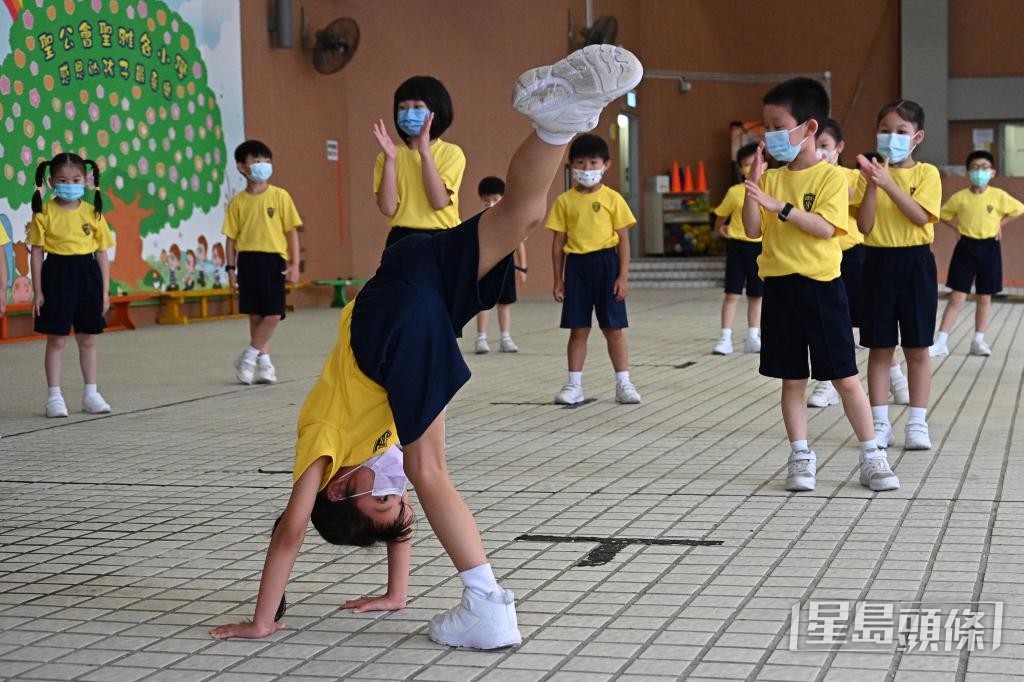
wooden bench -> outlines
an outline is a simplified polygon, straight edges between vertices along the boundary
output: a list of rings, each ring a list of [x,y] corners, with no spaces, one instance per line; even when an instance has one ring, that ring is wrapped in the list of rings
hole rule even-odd
[[[315,280],[312,284],[323,286],[330,286],[334,287],[334,295],[331,303],[331,307],[338,308],[342,308],[348,303],[348,299],[346,295],[346,288],[352,286],[362,286],[369,280],[365,278],[340,278],[333,280]]]
[[[130,315],[131,304],[152,299],[156,294],[143,293],[137,294],[116,296],[110,297],[110,307],[108,323],[104,331],[115,331],[136,329],[136,326]],[[7,308],[7,314],[0,318],[0,343],[6,343],[45,338],[45,335],[32,332],[28,334],[14,337],[9,337],[9,318],[11,313],[25,313],[30,315],[34,304],[28,303],[21,304],[10,304]]]
[[[216,289],[167,291],[159,294],[163,310],[156,320],[160,324],[185,324],[193,322],[220,320],[247,316],[237,311],[237,291],[226,287]],[[212,299],[227,301],[228,313],[216,315],[210,315],[208,302]],[[181,308],[185,303],[198,302],[200,307],[199,316],[187,316],[182,313]],[[286,284],[286,294],[295,289],[310,285],[308,281],[302,281],[297,284]],[[291,305],[287,305],[286,310],[290,312],[295,308]]]

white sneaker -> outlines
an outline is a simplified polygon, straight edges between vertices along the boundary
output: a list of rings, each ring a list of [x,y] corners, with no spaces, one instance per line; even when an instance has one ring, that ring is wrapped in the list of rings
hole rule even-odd
[[[615,398],[618,403],[625,404],[637,404],[641,403],[641,396],[633,384],[627,381],[621,381],[617,383],[615,391]]]
[[[899,489],[900,483],[898,478],[890,467],[885,450],[878,450],[870,456],[866,457],[862,456],[860,464],[860,484],[876,492]]]
[[[506,590],[499,590],[485,596],[465,587],[461,603],[453,608],[430,619],[428,632],[431,640],[443,645],[486,650],[510,647],[521,643],[523,638],[518,628],[513,592]]]
[[[276,369],[273,364],[268,362],[266,363],[258,362],[254,375],[254,382],[261,384],[277,384]]]
[[[57,396],[48,399],[45,405],[46,417],[51,418],[68,417],[68,412],[66,404],[62,396]]]
[[[910,401],[908,378],[904,375],[894,378],[890,375],[890,391],[892,395],[894,404],[904,405],[908,405]]]
[[[905,430],[905,443],[904,448],[907,450],[927,450],[932,448],[927,423],[907,423]]]
[[[894,436],[891,423],[884,421],[874,420],[874,426],[875,438],[879,448],[886,449],[892,446],[894,442]]]
[[[555,397],[555,404],[572,405],[584,402],[584,396],[582,386],[574,384],[567,383]]]
[[[733,353],[733,346],[731,337],[720,336],[712,351],[712,354],[719,355],[728,355]]]
[[[800,492],[814,491],[816,483],[816,457],[814,451],[804,451],[799,453],[792,453],[788,465],[788,471],[785,486],[786,491]]]
[[[748,335],[745,342],[744,353],[761,353],[761,339],[759,335],[753,336]]]
[[[929,356],[934,357],[947,356],[949,353],[948,347],[946,343],[935,343],[929,347]]]
[[[512,102],[514,108],[531,119],[541,138],[552,144],[567,144],[574,134],[590,131],[597,126],[601,112],[607,104],[630,91],[640,82],[643,74],[643,67],[637,58],[627,50],[613,45],[591,45],[572,53],[552,65],[533,68],[521,74],[513,89]]]
[[[978,340],[972,340],[969,353],[976,356],[991,356],[991,349],[984,340],[976,341]]]
[[[511,338],[502,338],[500,341],[500,346],[499,351],[505,353],[517,353],[519,349],[518,348]]]
[[[111,407],[102,397],[99,393],[94,393],[83,397],[82,404],[82,410],[87,413],[94,414],[103,414],[111,412]]]
[[[480,355],[489,353],[490,351],[489,345],[487,339],[478,337],[475,343],[475,353]]]
[[[830,381],[818,381],[807,401],[807,406],[811,407],[822,408],[834,405],[840,402],[840,396]]]
[[[256,360],[248,359],[244,353],[238,357],[234,363],[235,374],[239,382],[250,386],[253,382],[257,363]]]

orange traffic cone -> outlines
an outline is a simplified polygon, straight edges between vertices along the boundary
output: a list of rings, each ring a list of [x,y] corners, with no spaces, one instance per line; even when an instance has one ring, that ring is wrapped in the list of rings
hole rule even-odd
[[[682,191],[682,185],[680,177],[680,170],[678,161],[674,161],[672,165],[670,187],[670,192],[677,193]]]
[[[706,193],[708,190],[707,184],[704,164],[701,159],[698,163],[698,166],[696,192],[701,193]]]
[[[685,167],[683,185],[682,192],[687,193],[692,193],[694,190],[694,186],[691,168],[688,164]]]

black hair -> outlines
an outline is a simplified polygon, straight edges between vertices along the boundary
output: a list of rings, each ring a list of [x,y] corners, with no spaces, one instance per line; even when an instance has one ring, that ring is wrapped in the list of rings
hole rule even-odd
[[[370,547],[378,543],[404,542],[411,538],[412,514],[403,500],[400,505],[399,513],[394,522],[384,525],[376,525],[357,508],[350,489],[345,491],[345,499],[331,501],[324,490],[317,494],[311,514],[311,522],[323,539],[331,544],[364,547]]]
[[[234,152],[235,161],[242,164],[246,163],[246,159],[250,156],[255,157],[264,157],[272,159],[272,153],[269,147],[264,143],[258,140],[246,140],[237,147]]]
[[[843,137],[840,125],[834,118],[828,118],[823,126],[819,129],[818,136],[820,136],[823,132],[829,134],[835,141],[837,145],[843,141]]]
[[[395,91],[393,106],[393,118],[399,135],[403,141],[408,142],[411,137],[398,126],[398,114],[400,101],[419,100],[424,102],[429,110],[434,116],[430,131],[430,139],[437,139],[452,125],[454,113],[451,98],[445,86],[437,79],[430,76],[413,76],[402,83]]]
[[[482,179],[478,185],[478,195],[482,197],[495,194],[500,195],[504,195],[506,188],[505,182],[500,178],[493,176],[489,176]]]
[[[787,108],[800,125],[812,119],[816,121],[818,131],[824,127],[829,113],[830,106],[829,97],[823,85],[816,80],[806,77],[796,77],[783,82],[772,88],[763,98],[762,103],[783,106]]]
[[[587,158],[598,157],[607,162],[610,158],[610,154],[608,146],[604,139],[598,136],[590,134],[582,134],[575,138],[571,144],[569,150],[569,157],[570,161]]]
[[[69,165],[79,168],[85,176],[91,171],[95,193],[93,201],[94,212],[98,215],[102,214],[103,206],[103,201],[100,189],[100,171],[96,162],[90,159],[85,159],[73,153],[64,152],[55,156],[49,161],[43,161],[37,166],[35,174],[35,188],[31,202],[33,213],[39,213],[43,211],[42,194],[42,187],[48,170],[51,177],[62,168]]]
[[[755,155],[759,146],[758,143],[749,143],[741,147],[740,147],[736,154],[736,163],[742,165],[742,160],[751,157]]]
[[[918,131],[924,129],[925,117],[923,108],[917,103],[913,101],[900,99],[890,102],[881,108],[877,116],[876,125],[890,112],[896,112],[900,118],[913,124]]]
[[[980,159],[987,160],[994,168],[995,164],[995,160],[993,155],[989,152],[985,150],[973,150],[967,157],[965,161],[965,167],[969,167],[972,161]]]

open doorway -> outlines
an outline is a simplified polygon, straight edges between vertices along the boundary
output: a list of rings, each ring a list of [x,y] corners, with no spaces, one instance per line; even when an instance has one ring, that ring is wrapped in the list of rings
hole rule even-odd
[[[1005,176],[1024,176],[1024,123],[1003,123],[1002,128],[1002,152],[1000,156],[1001,166],[1000,173]]]
[[[639,176],[639,146],[638,131],[639,119],[635,113],[627,111],[618,114],[616,121],[618,145],[619,179],[621,192],[634,215],[640,220],[640,211],[642,198],[641,191],[642,180]],[[630,246],[631,258],[640,257],[640,231],[639,226],[628,231]]]

